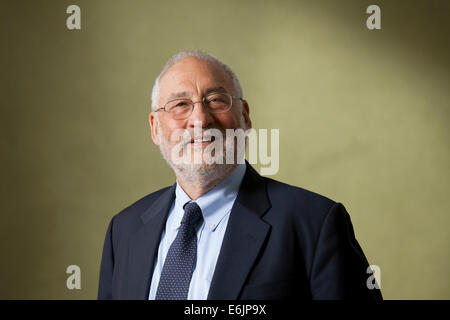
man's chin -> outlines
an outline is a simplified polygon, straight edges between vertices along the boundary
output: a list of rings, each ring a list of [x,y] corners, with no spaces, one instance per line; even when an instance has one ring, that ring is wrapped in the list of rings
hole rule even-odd
[[[193,174],[197,174],[202,175],[218,171],[221,171],[225,169],[226,165],[222,164],[214,163],[200,162],[202,163],[189,162],[185,162],[178,165],[175,165],[179,171],[190,172]]]
[[[176,173],[179,178],[185,181],[195,181],[203,183],[208,183],[221,178],[227,174],[232,165],[227,164],[211,163],[204,162],[196,163],[192,162],[179,164],[173,164],[172,167]]]
[[[206,185],[225,177],[231,171],[234,166],[233,164],[226,164],[225,155],[223,155],[223,160],[221,164],[214,156],[208,157],[199,157],[199,154],[194,153],[190,159],[183,157],[173,159],[170,149],[166,151],[161,144],[160,149],[162,156],[174,171],[177,177],[183,181],[188,182],[201,183],[199,184]]]

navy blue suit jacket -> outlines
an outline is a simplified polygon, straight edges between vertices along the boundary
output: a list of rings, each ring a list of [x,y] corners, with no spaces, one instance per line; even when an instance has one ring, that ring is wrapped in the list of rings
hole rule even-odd
[[[236,200],[231,211],[228,224],[207,299],[355,299],[382,300],[380,289],[369,290],[366,284],[368,263],[360,246],[355,238],[351,220],[343,205],[315,193],[261,176],[247,162],[247,169]],[[107,230],[102,257],[98,295],[98,299],[147,299],[161,235],[175,194],[175,185],[147,195],[112,218]]]

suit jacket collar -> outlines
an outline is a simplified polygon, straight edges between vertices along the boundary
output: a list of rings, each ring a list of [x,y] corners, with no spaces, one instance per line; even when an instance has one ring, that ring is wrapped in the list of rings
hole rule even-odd
[[[148,299],[149,288],[155,260],[157,256],[160,240],[167,218],[170,209],[175,197],[175,184],[161,194],[145,212],[140,216],[143,224],[141,228],[130,237],[128,252],[129,252],[128,263],[128,269],[127,273],[128,281],[125,295],[126,299],[131,299],[135,300],[142,299]]]
[[[227,227],[211,284],[208,296],[210,300],[223,300],[227,299],[232,300],[237,299],[244,285],[248,275],[257,258],[270,231],[270,225],[261,219],[263,215],[271,206],[267,193],[265,180],[246,162],[247,166],[247,170],[243,180],[236,200],[231,211]]]
[[[230,216],[207,299],[237,299],[250,271],[260,251],[269,232],[270,226],[260,218],[271,207],[264,179],[246,161],[247,169],[236,199],[231,211]],[[143,226],[131,236],[129,241],[128,280],[126,295],[127,299],[147,299],[150,286],[150,282],[162,232],[166,223],[167,217],[175,196],[175,184],[161,194],[159,198],[141,215]]]

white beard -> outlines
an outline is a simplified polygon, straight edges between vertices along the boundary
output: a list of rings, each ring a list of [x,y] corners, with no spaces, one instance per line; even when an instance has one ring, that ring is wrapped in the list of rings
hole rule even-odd
[[[223,158],[222,163],[217,163],[213,161],[212,163],[207,163],[203,160],[199,163],[179,161],[173,161],[171,157],[171,143],[170,138],[164,135],[158,117],[157,120],[157,125],[159,146],[161,154],[165,160],[174,171],[177,177],[183,181],[183,182],[194,183],[204,186],[211,184],[212,182],[221,180],[227,176],[237,164],[227,164],[225,160],[226,159],[227,149],[226,144],[230,142],[226,138],[225,134],[223,135],[224,139]],[[239,122],[240,128],[245,129],[245,120],[242,116]]]

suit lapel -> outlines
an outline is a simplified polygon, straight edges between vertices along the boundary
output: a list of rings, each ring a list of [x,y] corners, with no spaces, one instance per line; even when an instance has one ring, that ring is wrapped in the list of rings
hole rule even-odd
[[[233,206],[210,288],[208,298],[213,300],[226,299],[237,299],[252,267],[270,230],[270,226],[260,218],[270,207],[268,196],[264,179],[247,163],[247,169],[236,200]],[[130,236],[129,246],[128,277],[127,288],[124,299],[147,299],[150,286],[150,282],[154,264],[157,254],[161,235],[165,225],[168,214],[175,197],[175,185],[166,189],[141,216],[143,224],[136,233]]]
[[[161,235],[165,225],[167,217],[175,196],[175,184],[166,190],[141,216],[143,224],[139,230],[130,237],[129,246],[128,283],[128,288],[126,296],[127,299],[147,299],[149,291],[151,277],[155,260],[157,256]]]
[[[252,267],[259,253],[270,230],[270,226],[260,218],[270,207],[270,203],[267,194],[266,185],[264,180],[247,162],[247,169],[236,200],[231,211],[230,216],[215,270],[208,295],[208,299],[214,300],[231,299],[237,299]]]

